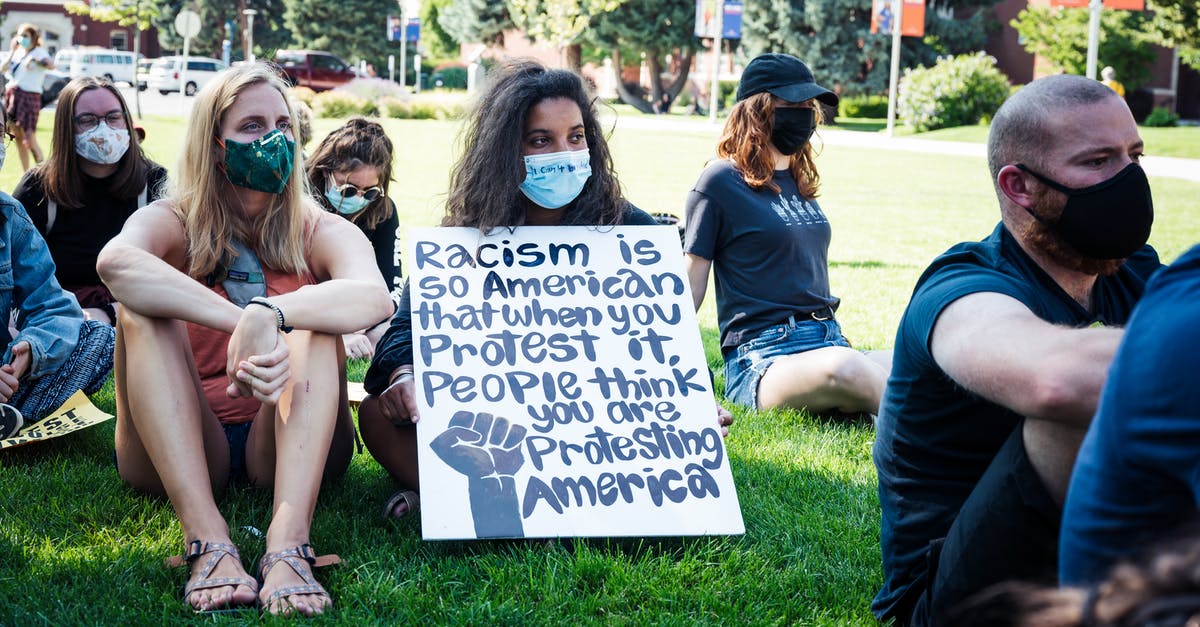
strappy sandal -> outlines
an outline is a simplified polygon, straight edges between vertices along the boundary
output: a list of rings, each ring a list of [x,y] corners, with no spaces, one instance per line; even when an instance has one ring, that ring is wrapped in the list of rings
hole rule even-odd
[[[286,586],[275,591],[263,602],[260,598],[261,608],[268,609],[281,598],[293,595],[318,594],[330,599],[330,608],[332,604],[332,598],[324,588],[313,577],[311,569],[333,565],[341,563],[340,557],[333,554],[317,556],[310,544],[306,543],[301,545],[280,551],[264,554],[259,563],[258,572],[260,586],[264,583],[268,572],[281,561],[287,564],[305,583],[300,585]],[[307,568],[303,562],[307,562]]]
[[[401,519],[410,515],[418,511],[420,506],[420,496],[416,491],[408,490],[400,490],[391,495],[383,505],[381,512],[381,517],[385,520]],[[406,504],[407,508],[404,513],[397,516],[391,514],[400,503]]]
[[[179,567],[189,565],[196,559],[204,555],[209,555],[198,575],[184,586],[183,596],[186,603],[192,593],[196,591],[222,587],[243,585],[251,589],[257,596],[258,586],[255,580],[247,576],[213,578],[209,576],[221,560],[227,556],[241,563],[241,559],[236,547],[232,544],[194,540],[188,543],[185,553],[167,558],[166,565],[170,567]],[[195,613],[209,613],[214,611],[233,609],[244,606],[235,605],[207,610],[193,606]],[[253,602],[243,605],[248,608]]]

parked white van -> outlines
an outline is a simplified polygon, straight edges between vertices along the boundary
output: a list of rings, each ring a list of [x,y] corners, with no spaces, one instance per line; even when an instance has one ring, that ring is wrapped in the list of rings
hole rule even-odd
[[[182,68],[182,56],[171,56],[157,59],[152,63],[147,80],[147,88],[157,90],[164,95],[172,92],[178,92],[180,88],[180,76]],[[226,69],[226,65],[219,60],[211,58],[188,56],[184,93],[189,96],[193,95],[218,73]]]
[[[119,81],[134,84],[136,77],[136,60],[133,52],[108,49],[87,46],[64,49],[57,53],[54,60],[56,69],[72,78],[87,76],[102,77],[112,82]]]

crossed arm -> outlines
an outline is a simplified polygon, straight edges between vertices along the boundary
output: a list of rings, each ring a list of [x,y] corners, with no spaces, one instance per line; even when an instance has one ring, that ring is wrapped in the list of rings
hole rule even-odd
[[[1025,416],[1086,428],[1095,412],[1108,369],[1123,334],[1122,329],[1102,327],[1078,329],[1054,325],[1039,318],[1023,304],[1014,298],[994,292],[983,292],[964,296],[947,306],[936,321],[930,338],[930,347],[934,360],[956,383],[989,400]]]

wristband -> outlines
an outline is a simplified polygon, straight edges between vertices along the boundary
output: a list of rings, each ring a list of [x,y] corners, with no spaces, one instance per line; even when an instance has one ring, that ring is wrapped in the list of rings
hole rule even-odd
[[[259,305],[271,309],[275,315],[277,324],[277,329],[285,333],[290,333],[294,327],[286,325],[284,314],[278,306],[272,303],[262,296],[257,296],[250,299],[249,304]]]
[[[393,385],[398,381],[405,376],[415,377],[413,367],[412,365],[402,365],[396,369],[396,371],[389,380],[389,387]]]

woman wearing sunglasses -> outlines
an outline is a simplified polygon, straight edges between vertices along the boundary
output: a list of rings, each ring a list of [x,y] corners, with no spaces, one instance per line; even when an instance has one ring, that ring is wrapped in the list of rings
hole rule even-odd
[[[144,155],[123,97],[111,83],[92,77],[80,77],[69,82],[61,91],[55,114],[52,147],[49,159],[26,173],[12,193],[25,207],[38,230],[44,237],[56,267],[55,275],[61,285],[75,295],[87,318],[115,326],[117,302],[96,273],[97,256],[106,243],[120,232],[127,219],[139,208],[159,198],[167,178],[167,171]]]
[[[395,253],[398,218],[395,206],[387,194],[392,168],[392,144],[380,124],[359,117],[348,121],[325,137],[310,158],[307,168],[310,189],[327,211],[339,214],[358,226],[371,242],[377,264],[389,291],[398,291],[401,271],[399,258]],[[343,337],[348,358],[371,358],[375,346],[385,330],[389,319],[385,318],[372,327]]]

